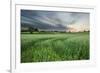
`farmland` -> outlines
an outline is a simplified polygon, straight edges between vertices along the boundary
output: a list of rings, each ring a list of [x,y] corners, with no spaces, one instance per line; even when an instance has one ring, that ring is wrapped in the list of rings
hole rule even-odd
[[[56,61],[61,61],[76,60],[85,60],[89,59],[89,32],[77,32],[75,33],[32,33],[34,34],[26,33],[21,33],[21,61],[22,63],[35,62],[41,62]]]

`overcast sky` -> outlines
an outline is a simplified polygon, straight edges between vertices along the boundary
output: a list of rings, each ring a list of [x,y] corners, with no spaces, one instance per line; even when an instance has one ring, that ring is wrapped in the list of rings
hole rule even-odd
[[[75,12],[68,12],[54,11],[46,11],[32,10],[21,10],[21,23],[23,23],[27,24],[32,25],[36,28],[40,29],[41,30],[55,30],[64,31],[62,30],[66,31],[64,30],[68,31],[70,30],[74,31],[78,31],[89,30],[89,13]]]

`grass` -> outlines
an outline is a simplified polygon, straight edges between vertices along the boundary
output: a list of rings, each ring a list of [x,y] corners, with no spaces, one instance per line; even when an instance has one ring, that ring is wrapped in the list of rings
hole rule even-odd
[[[89,59],[89,33],[87,32],[83,32],[79,33],[55,33],[57,34],[49,33],[48,34],[42,33],[43,34],[38,33],[40,34],[36,33],[37,34],[33,33],[35,34],[21,34],[21,61],[22,63],[33,62],[40,62],[55,61],[76,60],[85,60]]]

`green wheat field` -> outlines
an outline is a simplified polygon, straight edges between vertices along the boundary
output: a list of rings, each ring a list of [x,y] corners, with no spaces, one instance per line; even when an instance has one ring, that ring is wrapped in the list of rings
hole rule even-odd
[[[89,32],[78,32],[74,33],[35,33],[31,34],[27,33],[21,33],[21,63],[39,62],[43,62],[58,61],[62,61],[77,60],[88,60],[89,58]]]

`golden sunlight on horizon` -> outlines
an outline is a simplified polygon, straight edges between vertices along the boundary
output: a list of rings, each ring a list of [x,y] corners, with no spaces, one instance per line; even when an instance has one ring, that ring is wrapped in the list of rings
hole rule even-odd
[[[89,31],[89,25],[81,24],[71,24],[73,25],[68,25],[68,30],[65,31],[69,32],[80,32]]]

